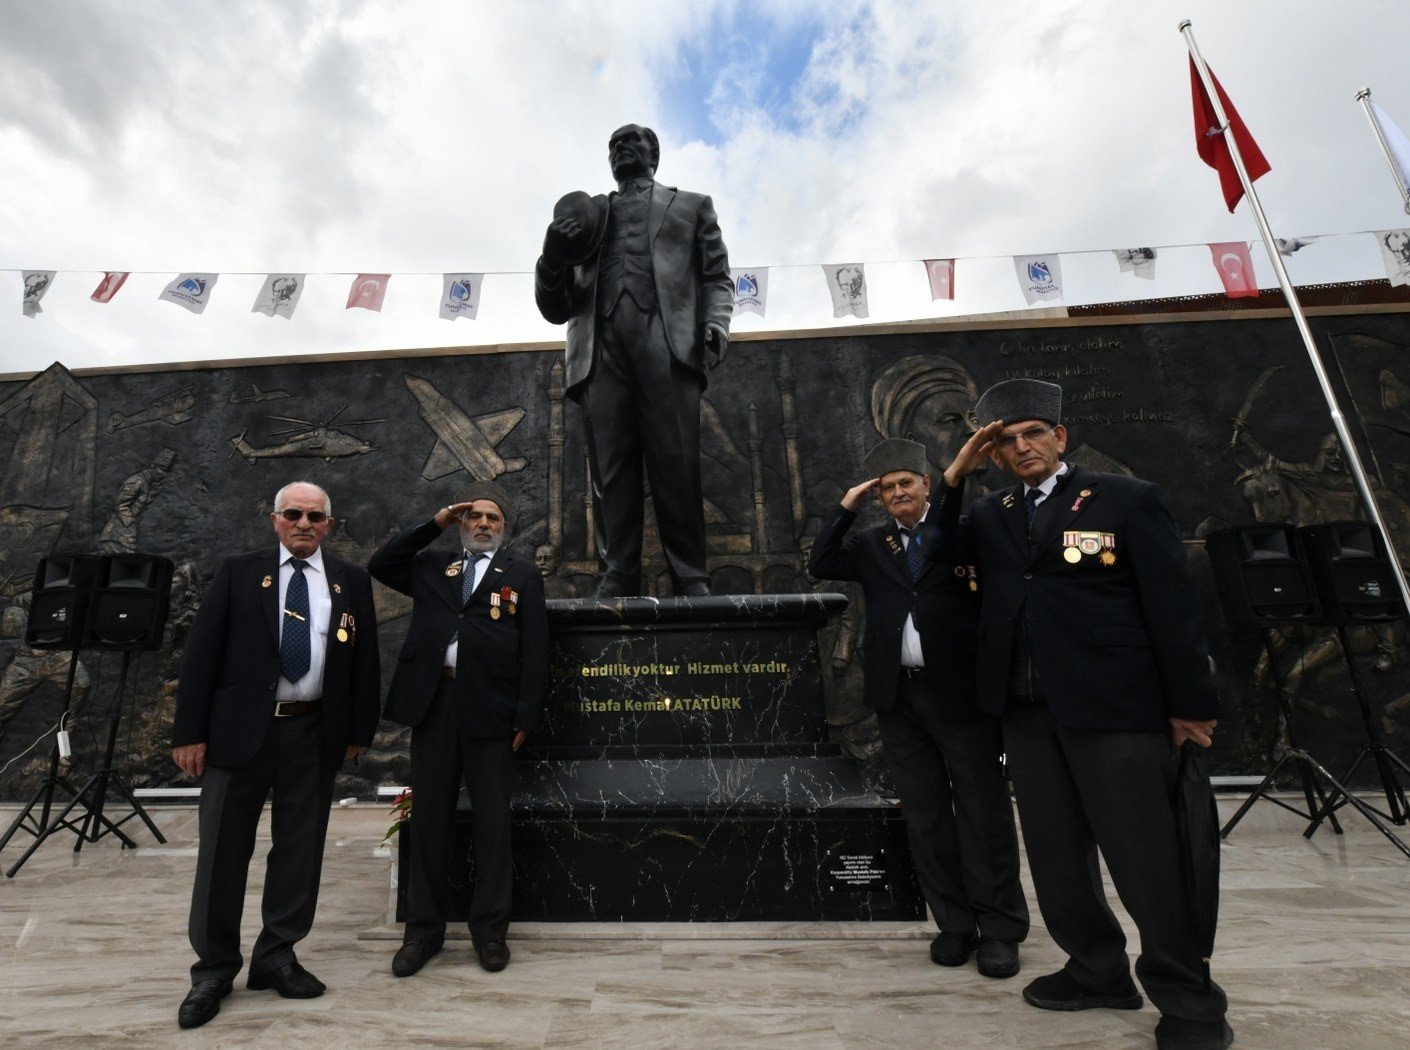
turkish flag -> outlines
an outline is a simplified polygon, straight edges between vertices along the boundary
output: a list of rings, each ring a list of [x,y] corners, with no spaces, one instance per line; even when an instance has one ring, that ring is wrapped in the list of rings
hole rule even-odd
[[[1244,192],[1230,153],[1230,149],[1198,72],[1191,57],[1190,66],[1192,84],[1194,120],[1197,150],[1202,160],[1217,171],[1228,210],[1232,213]],[[1251,182],[1269,172],[1271,168],[1211,69],[1210,77],[1229,122],[1229,130],[1233,135]]]
[[[129,276],[129,272],[105,272],[103,279],[91,295],[90,300],[100,303],[108,303],[119,291]]]
[[[352,283],[345,309],[362,308],[376,312],[380,312],[390,274],[358,274]]]
[[[1221,242],[1208,244],[1214,265],[1219,274],[1227,296],[1232,299],[1259,296],[1259,291],[1248,244],[1242,241],[1236,242]]]
[[[954,281],[955,259],[933,259],[924,261],[930,288],[932,300],[954,300]]]

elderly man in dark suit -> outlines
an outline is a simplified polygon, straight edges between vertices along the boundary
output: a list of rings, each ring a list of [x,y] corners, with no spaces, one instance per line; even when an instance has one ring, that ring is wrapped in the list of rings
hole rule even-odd
[[[1172,797],[1178,747],[1186,741],[1210,747],[1219,707],[1211,682],[1201,607],[1181,540],[1157,485],[1125,476],[1097,473],[1062,462],[1068,434],[1061,422],[1061,387],[1024,378],[997,384],[980,397],[975,413],[982,427],[945,474],[953,485],[988,455],[1019,482],[975,502],[968,522],[983,586],[978,703],[1000,715],[1035,889],[1049,933],[1069,957],[1063,969],[1032,981],[1023,992],[1027,1002],[1043,1009],[1140,1008],[1120,925],[1107,904],[1098,867],[1099,852],[1142,939],[1135,974],[1162,1016],[1155,1032],[1161,1050],[1228,1047],[1234,1035],[1225,1020],[1226,998],[1218,984],[1206,981],[1189,898],[1183,883]]]
[[[533,561],[502,549],[514,512],[508,495],[494,482],[475,482],[429,520],[389,540],[371,558],[368,569],[377,580],[413,598],[411,622],[387,699],[386,718],[412,727],[411,756],[412,816],[404,941],[393,960],[393,974],[403,978],[417,973],[443,946],[448,885],[448,853],[457,797],[463,777],[472,806],[475,879],[468,925],[482,968],[492,972],[503,970],[511,958],[506,941],[512,899],[511,798],[514,753],[539,722],[546,676],[548,629],[542,577]],[[455,549],[427,549],[453,521],[460,525]]]
[[[553,324],[566,323],[566,393],[583,406],[597,515],[597,545],[606,566],[599,597],[640,595],[645,467],[669,573],[677,596],[709,594],[699,446],[699,401],[706,384],[706,371],[725,360],[733,299],[727,254],[710,197],[655,182],[660,146],[653,130],[632,124],[618,129],[609,139],[609,161],[619,190],[605,197],[574,193],[560,201],[535,270],[535,297],[542,316]]]
[[[214,1017],[241,967],[240,926],[248,867],[265,798],[272,792],[271,848],[268,855],[262,907],[263,926],[250,957],[248,988],[273,989],[288,999],[320,996],[326,987],[298,963],[293,946],[311,929],[317,902],[323,851],[336,770],[369,746],[378,723],[379,661],[371,582],[367,572],[322,552],[320,545],[333,526],[329,496],[318,486],[295,481],[278,492],[271,517],[279,545],[222,560],[196,615],[184,647],[172,737],[174,762],[189,776],[202,776],[198,855],[188,934],[199,959],[191,968],[192,987],[178,1011],[181,1028],[201,1026]]]
[[[877,711],[885,757],[900,797],[920,886],[940,931],[929,948],[934,963],[962,967],[974,952],[981,975],[1007,979],[1019,971],[1018,945],[1028,934],[1029,914],[1019,879],[1018,847],[1011,802],[1003,775],[998,720],[974,707],[976,629],[978,607],[974,569],[935,557],[947,530],[954,533],[959,514],[959,489],[942,486],[942,503],[928,503],[931,486],[924,445],[893,438],[877,445],[864,461],[863,473],[870,479],[850,488],[814,545],[809,567],[813,576],[858,581],[865,592],[867,621],[862,648],[865,664],[864,702]],[[847,537],[863,499],[874,491],[892,520]]]

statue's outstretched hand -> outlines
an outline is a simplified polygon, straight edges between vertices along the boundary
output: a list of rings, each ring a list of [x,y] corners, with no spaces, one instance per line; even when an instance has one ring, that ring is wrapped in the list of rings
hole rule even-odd
[[[707,369],[712,370],[723,364],[727,355],[729,340],[728,332],[720,325],[713,323],[707,323],[704,332],[704,341]]]
[[[574,241],[582,232],[582,225],[577,220],[567,216],[563,216],[553,220],[547,229],[544,241],[542,256],[545,265],[554,270],[561,270],[567,266],[571,247]]]

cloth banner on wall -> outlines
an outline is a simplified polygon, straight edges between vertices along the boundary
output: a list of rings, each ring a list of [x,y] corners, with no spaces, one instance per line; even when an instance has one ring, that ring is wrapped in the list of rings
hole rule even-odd
[[[1231,298],[1258,297],[1259,292],[1248,242],[1233,242],[1208,243],[1213,263],[1220,276],[1227,296]]]
[[[90,296],[91,300],[100,303],[108,303],[119,291],[129,276],[129,272],[105,272],[103,278]]]
[[[1410,284],[1410,229],[1378,231],[1374,234],[1381,251],[1389,283],[1394,286],[1402,286]]]
[[[954,300],[955,259],[932,259],[924,260],[932,300]]]
[[[198,315],[204,311],[219,275],[211,273],[183,273],[167,284],[160,294],[159,299],[174,303]]]
[[[864,263],[851,264],[823,264],[822,267],[831,297],[835,319],[849,315],[859,318],[869,317]]]
[[[24,316],[33,318],[42,312],[41,301],[52,283],[56,271],[22,271],[23,288],[22,309]]]
[[[453,320],[463,316],[473,320],[477,317],[483,273],[445,273],[443,277],[443,292],[439,310],[439,318]]]
[[[733,310],[735,314],[754,313],[761,317],[765,316],[768,293],[768,267],[747,269],[731,269],[730,274],[733,290]]]
[[[361,308],[377,312],[381,311],[387,285],[391,274],[358,274],[351,285],[345,309]]]
[[[1121,273],[1133,273],[1136,277],[1153,281],[1157,254],[1156,249],[1149,247],[1139,247],[1118,250],[1114,251]]]
[[[1041,300],[1062,300],[1063,296],[1060,262],[1057,256],[1041,255],[1013,256],[1015,270],[1027,304],[1031,305]]]
[[[291,319],[305,285],[306,274],[268,274],[250,312],[259,312],[271,317],[278,316]]]

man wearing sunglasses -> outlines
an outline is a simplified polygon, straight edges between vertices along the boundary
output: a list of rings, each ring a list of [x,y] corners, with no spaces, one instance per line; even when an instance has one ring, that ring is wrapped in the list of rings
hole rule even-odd
[[[1202,609],[1179,533],[1156,484],[1121,475],[1098,473],[1062,462],[1068,434],[1061,422],[1062,388],[1055,384],[1021,378],[996,384],[981,396],[974,411],[981,427],[945,473],[954,497],[964,477],[989,458],[1018,481],[974,503],[965,532],[977,556],[981,591],[978,703],[1000,716],[1033,881],[1047,929],[1068,957],[1063,969],[1030,982],[1023,992],[1026,1002],[1045,1010],[1138,1009],[1144,1001],[1131,976],[1124,933],[1107,903],[1098,864],[1099,853],[1141,937],[1135,975],[1162,1016],[1155,1033],[1161,1050],[1226,1047],[1232,1041],[1223,989],[1207,979],[1182,870],[1172,798],[1179,745],[1210,746],[1218,712],[1202,619]]]
[[[203,1025],[216,1015],[242,965],[240,926],[248,867],[264,802],[272,790],[271,838],[262,905],[263,926],[250,955],[248,988],[273,990],[287,998],[315,998],[326,986],[299,964],[293,947],[310,931],[317,903],[323,850],[336,772],[345,759],[359,755],[371,743],[379,718],[379,659],[371,580],[366,571],[324,553],[319,547],[333,526],[329,496],[315,484],[294,481],[276,493],[271,521],[279,544],[222,560],[200,605],[183,650],[172,742],[174,763],[190,777],[203,777],[199,813],[199,845],[189,927],[190,942],[198,957],[191,969],[192,988],[179,1009],[178,1022],[183,1029]]]

